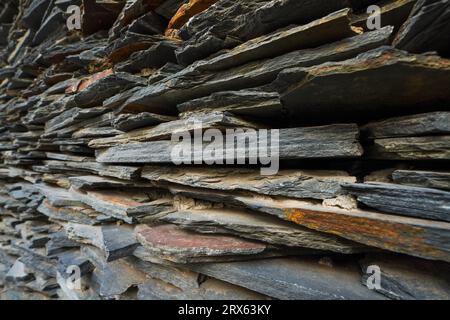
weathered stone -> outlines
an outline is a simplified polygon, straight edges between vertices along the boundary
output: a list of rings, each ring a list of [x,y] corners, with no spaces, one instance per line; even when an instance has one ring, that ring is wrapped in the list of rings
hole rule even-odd
[[[80,121],[98,116],[106,112],[107,110],[101,107],[96,107],[92,108],[85,109],[77,108],[73,108],[68,110],[64,112],[52,119],[46,122],[45,127],[45,131],[48,132],[54,131],[71,125]]]
[[[137,190],[115,191],[110,190],[104,191],[83,191],[72,188],[70,189],[71,194],[85,204],[104,214],[124,221],[131,224],[139,218],[156,216],[172,211],[172,202],[170,198],[159,195],[157,193],[151,194],[151,192],[138,192]]]
[[[87,128],[78,130],[72,134],[73,139],[74,138],[101,138],[117,136],[118,135],[123,134],[123,132],[118,130],[111,127],[103,127],[95,128],[97,127],[93,127],[91,128]]]
[[[96,218],[97,214],[94,211],[87,207],[77,206],[73,207],[69,206],[61,207],[52,206],[47,200],[44,200],[37,209],[40,213],[54,220],[59,221],[65,221],[84,224],[87,225],[94,225],[99,223]]]
[[[22,20],[26,26],[35,30],[37,30],[40,26],[45,13],[52,1],[50,0],[33,0],[28,8],[26,9],[22,18]]]
[[[331,61],[338,61],[354,57],[358,54],[388,43],[392,31],[392,27],[386,27],[379,30],[366,33],[312,49],[299,50],[274,58],[248,63],[239,67],[219,72],[202,72],[201,64],[198,70],[195,64],[151,86],[137,91],[126,103],[127,108],[145,107],[146,111],[151,112],[162,109],[168,112],[170,107],[197,98],[209,95],[215,92],[251,88],[267,84],[275,80],[280,71],[286,68],[299,67],[307,67]]]
[[[315,171],[285,170],[279,171],[277,175],[264,177],[261,177],[259,171],[245,168],[190,168],[188,172],[186,167],[173,167],[148,166],[143,169],[141,176],[153,182],[172,183],[187,186],[222,191],[251,192],[255,194],[261,194],[273,196],[282,196],[294,198],[304,198],[321,199],[332,198],[342,193],[340,183],[346,183],[356,182],[356,178],[349,176],[347,173],[339,171]]]
[[[380,22],[382,27],[387,26],[395,26],[396,33],[407,19],[416,1],[414,0],[389,0],[387,1],[380,2],[376,4],[380,7]],[[355,16],[352,20],[352,25],[362,28],[367,30],[370,25],[368,22],[372,18],[369,13],[363,13]],[[377,2],[376,0],[371,2]]]
[[[28,272],[27,272],[25,264],[18,260],[16,260],[16,261],[9,271],[7,273],[5,277],[6,279],[7,280],[15,282],[16,281],[24,281],[29,280],[32,278],[32,274]]]
[[[422,218],[426,219],[441,220],[450,222],[450,192],[425,188],[398,185],[394,184],[376,183],[366,183],[362,184],[344,184],[343,187],[352,194],[356,196],[358,200],[370,207],[383,211],[397,214]]]
[[[53,187],[45,184],[37,184],[36,187],[42,195],[46,197],[47,201],[52,205],[58,207],[71,206],[75,206],[82,205],[82,202],[74,198],[67,190],[60,188]]]
[[[294,27],[289,27],[279,31],[253,39],[222,54],[207,60],[198,62],[197,68],[212,71],[224,70],[241,65],[248,62],[275,57],[293,51],[303,49],[318,47],[325,44],[334,42],[349,37],[359,34],[349,26],[350,22],[349,15],[350,9],[344,9],[305,25]]]
[[[335,267],[324,266],[318,263],[318,258],[305,258],[299,259],[275,259],[240,262],[201,264],[189,266],[194,270],[218,279],[234,284],[243,286],[249,289],[274,298],[293,300],[304,299],[313,300],[340,300],[349,299],[376,300],[383,299],[382,296],[360,285],[360,276],[359,271],[355,265],[347,264],[343,266]]]
[[[167,29],[165,33],[166,36],[171,36],[175,30],[179,29],[183,26],[194,16],[206,10],[213,4],[217,2],[217,0],[197,0],[181,1],[173,0],[170,2],[176,2],[177,4],[180,2],[187,2],[179,7],[177,12],[173,16],[172,14],[168,24]]]
[[[279,129],[279,150],[278,154],[280,159],[308,159],[331,158],[354,158],[362,155],[362,149],[356,139],[359,133],[355,125],[347,124],[316,127]],[[169,141],[161,141],[125,144],[130,140],[124,139],[124,144],[98,152],[96,156],[97,162],[104,163],[173,163],[173,158],[172,152],[177,143]],[[214,154],[203,153],[202,161],[214,162],[219,160],[222,164],[226,161],[246,161],[250,154],[255,154],[259,142],[249,147],[245,146],[236,151],[235,148],[227,148],[226,145],[216,149]],[[225,139],[243,139],[247,133],[238,133],[226,136]],[[199,159],[200,155],[196,150],[191,150],[191,154],[183,155],[188,159]],[[107,139],[100,140],[94,140],[90,142],[90,147],[100,147],[105,145],[100,143]],[[268,146],[269,153],[274,152],[273,146]],[[267,138],[270,142],[271,136],[270,130]],[[208,144],[204,143],[203,149],[207,148]],[[318,144],[322,145],[320,149],[316,148]]]
[[[92,190],[108,188],[138,187],[141,188],[150,188],[154,186],[149,183],[142,182],[121,180],[112,178],[106,178],[93,175],[89,176],[79,176],[69,177],[70,185],[78,189],[88,190],[90,189]]]
[[[433,0],[420,0],[416,2],[409,18],[398,33],[393,43],[395,47],[411,52],[420,53],[432,51],[437,51],[440,55],[447,56],[450,54],[450,4],[444,0],[437,1]]]
[[[197,189],[182,188],[171,188],[172,193],[203,200],[224,203],[228,205],[243,207],[255,211],[273,215],[285,220],[290,221],[314,230],[332,234],[370,246],[432,260],[450,261],[450,252],[447,244],[450,233],[450,226],[447,222],[434,221],[363,210],[345,210],[337,208],[332,208],[297,200],[269,199],[271,198],[240,196],[211,191],[203,192]]]
[[[190,22],[181,29],[180,35],[186,42],[183,49],[178,55],[178,60],[186,65],[212,54],[221,49],[229,47],[230,39],[239,39],[239,41],[246,41],[291,24],[304,24],[345,7],[349,4],[347,0],[337,1],[298,1],[286,0],[281,2],[265,1],[228,1],[219,2],[205,11],[192,18]],[[208,41],[208,37],[202,37],[208,30],[217,40],[218,44],[212,47],[202,44]]]
[[[66,235],[71,239],[81,243],[93,245],[97,247],[103,251],[107,261],[108,262],[116,260],[132,254],[132,253],[138,245],[132,229],[131,227],[123,226],[116,226],[112,225],[106,226],[88,226],[69,222],[65,226]]]
[[[169,41],[162,41],[153,45],[145,50],[139,51],[132,54],[127,61],[117,64],[115,68],[119,71],[124,72],[137,73],[144,69],[157,69],[162,67],[168,63],[176,63],[175,51],[178,46],[177,44]]]
[[[112,125],[118,130],[126,132],[139,128],[157,125],[161,123],[172,121],[176,120],[176,118],[171,116],[167,116],[145,112],[141,113],[135,114],[119,114],[113,121]]]
[[[375,139],[373,145],[367,148],[367,157],[374,159],[403,160],[450,160],[450,138],[449,134],[444,136],[409,137],[395,138]]]
[[[369,138],[373,138],[380,139],[385,138],[418,136],[444,134],[450,134],[450,112],[433,112],[431,113],[426,113],[414,115],[392,118],[377,122],[373,122],[366,125],[360,130]]]
[[[69,172],[78,171],[90,173],[95,174],[102,176],[113,177],[126,180],[130,180],[139,177],[141,169],[137,167],[127,166],[110,166],[95,162],[93,158],[90,158],[92,161],[76,161],[60,161],[50,160],[44,161],[45,166],[53,170],[59,170]]]
[[[341,62],[325,64],[308,68],[287,69],[281,73],[278,80],[282,91],[281,98],[282,103],[291,113],[295,117],[323,118],[338,121],[344,118],[348,121],[352,119],[357,120],[377,116],[402,113],[441,107],[450,104],[450,95],[446,89],[449,85],[450,61],[433,55],[422,56],[410,54],[387,47],[383,47],[361,55],[356,58]],[[391,96],[393,91],[398,92],[397,96]],[[340,90],[343,86],[347,90]]]
[[[450,279],[448,279],[448,265],[443,263],[439,263],[397,255],[377,254],[370,254],[361,261],[361,265],[364,276],[361,282],[366,285],[368,276],[365,272],[369,266],[379,266],[381,273],[381,288],[376,288],[375,290],[391,299],[400,300],[448,300],[450,296]]]
[[[89,85],[83,90],[73,96],[70,102],[75,106],[83,108],[101,105],[104,100],[118,93],[135,85],[143,84],[143,80],[139,77],[134,76],[124,73],[114,73],[98,80]]]
[[[32,45],[38,45],[42,43],[51,36],[56,33],[65,26],[65,22],[64,15],[63,11],[56,7],[55,6],[52,10],[45,18],[42,22],[40,28],[37,30],[32,42]]]
[[[395,170],[392,174],[393,181],[398,184],[414,186],[419,187],[440,189],[450,191],[450,172],[425,171],[409,170]]]
[[[96,139],[89,142],[89,146],[93,148],[103,148],[125,143],[169,139],[173,134],[185,132],[191,132],[197,129],[242,127],[247,128],[256,128],[258,125],[222,112],[213,112],[209,114],[209,113],[194,114],[186,118],[162,123],[154,127],[139,129],[141,130],[132,131],[119,136],[105,139]]]
[[[186,290],[198,289],[202,281],[201,275],[197,273],[184,268],[160,264],[144,261],[140,259],[136,258],[128,257],[126,260],[132,262],[135,267],[153,278],[159,279],[181,289]],[[133,254],[138,257],[140,252],[145,251],[144,247],[137,247]]]
[[[196,289],[184,290],[160,280],[154,279],[149,279],[139,286],[138,299],[141,300],[263,300],[268,299],[267,297],[234,285],[214,279],[209,279],[202,283],[199,288]]]
[[[264,252],[268,247],[264,244],[251,241],[228,236],[196,234],[182,229],[174,225],[168,224],[164,225],[154,226],[141,225],[137,226],[135,231],[137,239],[145,248],[148,253],[170,261],[181,263],[189,263],[207,261],[213,261],[222,257],[245,256],[257,255]]]
[[[100,30],[106,30],[112,27],[114,23],[119,15],[124,5],[124,2],[114,2],[110,1],[97,3],[97,1],[93,0],[83,0],[83,6],[84,8],[81,19],[82,31],[84,35],[89,35],[94,33]]]
[[[227,91],[214,93],[209,96],[188,101],[177,105],[177,109],[181,112],[186,113],[200,111],[204,112],[208,111],[212,112],[214,111],[229,112],[243,116],[251,116],[255,118],[283,118],[285,115],[285,111],[281,103],[279,95],[277,92],[266,92],[262,90],[242,90],[238,91]]]
[[[211,209],[207,210],[183,210],[169,214],[160,220],[175,224],[187,229],[206,234],[231,234],[275,245],[294,247],[300,247],[344,253],[353,253],[364,250],[363,246],[336,237],[323,234],[268,216],[259,214],[247,213],[243,211],[216,209]]]
[[[47,256],[52,256],[56,254],[58,254],[64,251],[75,248],[79,248],[79,244],[74,241],[69,239],[64,232],[57,232],[50,235],[50,239],[46,244],[46,252]]]

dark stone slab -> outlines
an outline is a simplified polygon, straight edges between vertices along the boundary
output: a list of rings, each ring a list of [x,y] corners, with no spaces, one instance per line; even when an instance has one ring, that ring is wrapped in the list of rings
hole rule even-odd
[[[151,113],[145,112],[135,114],[119,114],[113,121],[112,125],[117,129],[126,132],[134,130],[139,128],[157,125],[161,123],[172,121],[176,120],[176,118],[171,116],[167,116]]]
[[[237,206],[276,216],[282,219],[293,222],[311,229],[332,234],[370,246],[432,260],[450,261],[450,248],[448,244],[450,233],[450,225],[445,222],[406,217],[373,211],[352,209],[351,210],[314,204],[304,201],[276,199],[256,197],[241,196],[209,191],[205,193],[198,189],[186,188],[171,188],[171,192],[188,197],[208,201],[224,203],[228,205]]]
[[[362,149],[357,140],[359,132],[355,125],[351,124],[343,124],[318,127],[279,129],[279,159],[308,159],[331,158],[355,158],[362,155]],[[172,163],[172,150],[175,144],[170,141],[161,141],[137,143],[132,143],[126,144],[126,138],[124,144],[113,147],[97,152],[96,158],[97,162],[104,163]],[[245,155],[239,156],[233,152],[224,148],[218,149],[219,157],[224,163],[225,160],[236,161],[234,160],[247,161],[250,150],[247,148]],[[216,156],[212,157],[204,153],[202,161],[215,161],[219,158]],[[90,142],[91,147],[99,147],[101,145],[99,140]],[[244,134],[239,133],[235,135],[238,139],[242,138]],[[192,154],[191,160],[200,155]],[[232,158],[228,160],[227,155],[233,154]],[[321,145],[320,149],[316,148],[317,144]],[[208,144],[204,143],[203,148],[207,147]],[[258,146],[252,146],[253,149]]]
[[[296,68],[283,71],[279,76],[278,85],[281,89],[281,101],[294,117],[330,119],[337,121],[344,118],[348,121],[366,119],[394,114],[398,114],[448,106],[450,102],[450,95],[445,89],[450,85],[449,81],[450,65],[449,61],[433,55],[422,56],[410,54],[387,47],[383,47],[360,55],[356,58],[341,62],[325,64],[308,68]],[[399,93],[392,97],[394,91]]]
[[[219,2],[205,11],[195,16],[181,29],[180,36],[186,41],[183,49],[178,56],[180,62],[187,65],[195,61],[208,56],[224,48],[229,48],[231,43],[235,44],[244,41],[269,33],[279,28],[294,24],[304,24],[346,7],[349,3],[345,0],[339,1],[311,1],[286,0],[279,3],[272,1],[228,1]],[[212,46],[208,44],[212,36],[217,44]],[[203,36],[209,31],[210,36]],[[210,25],[215,27],[210,29]]]
[[[189,231],[184,230],[174,225],[168,224],[155,226],[141,225],[137,226],[135,231],[137,239],[145,248],[148,253],[157,257],[171,261],[181,263],[200,261],[207,259],[214,261],[214,258],[237,256],[246,256],[257,255],[264,252],[268,247],[264,244],[229,236],[197,234]]]
[[[450,133],[450,112],[434,112],[430,113],[426,113],[392,118],[382,121],[369,123],[361,128],[362,131],[366,137],[380,139],[385,138],[404,137],[425,136],[429,135],[448,134]]]
[[[215,278],[234,284],[243,286],[249,289],[277,299],[294,300],[304,299],[313,300],[344,300],[348,299],[369,300],[375,300],[384,299],[381,295],[362,286],[360,282],[360,273],[356,266],[350,264],[330,267],[319,264],[316,258],[305,258],[299,259],[272,259],[243,262],[204,264],[190,265],[192,269]]]
[[[381,289],[374,289],[380,293],[391,299],[400,300],[448,300],[450,296],[450,282],[448,264],[432,262],[426,260],[418,259],[400,255],[378,254],[370,254],[360,262],[362,267],[363,275],[362,284],[367,285],[368,276],[365,272],[369,266],[379,266],[381,273]]]
[[[266,215],[249,213],[244,211],[221,209],[211,209],[207,210],[183,210],[166,215],[160,220],[170,223],[178,225],[189,230],[207,234],[230,234],[275,245],[306,248],[344,253],[352,253],[364,251],[364,247],[354,243],[332,236],[313,231]]]
[[[373,145],[366,148],[367,157],[373,159],[402,160],[450,160],[450,135],[445,135],[443,136],[410,137],[378,139],[375,139]]]
[[[109,262],[131,255],[132,253],[138,245],[131,227],[110,225],[100,226],[90,226],[73,223],[69,223],[65,225],[66,234],[70,239],[82,243],[93,245],[102,250],[107,262]]]
[[[392,174],[393,181],[398,184],[414,186],[419,187],[440,189],[450,191],[450,172],[425,171],[409,170],[395,170]]]
[[[37,30],[41,26],[41,22],[48,8],[52,2],[51,0],[33,0],[29,6],[24,12],[23,15],[22,20],[27,27]]]
[[[443,56],[448,56],[450,53],[450,4],[444,0],[439,1],[433,0],[419,0],[416,3],[409,18],[398,33],[393,43],[395,47],[411,52],[420,53],[432,51],[436,51]]]
[[[147,281],[139,285],[138,298],[140,300],[228,300],[264,300],[269,299],[264,296],[243,288],[224,282],[214,279],[209,279],[202,283],[199,288],[195,289],[183,290],[173,285],[157,279],[148,279]]]
[[[222,191],[237,192],[251,192],[254,194],[262,194],[272,196],[282,196],[292,198],[309,198],[322,200],[335,197],[342,193],[340,184],[346,182],[356,182],[356,178],[348,175],[346,172],[340,171],[313,170],[309,171],[295,170],[280,170],[277,175],[262,177],[259,170],[247,168],[217,168],[203,167],[191,168],[175,166],[168,167],[154,166],[145,166],[140,176],[153,182],[166,183],[171,183],[185,186]]]
[[[170,107],[197,98],[207,96],[215,92],[252,88],[271,83],[283,69],[295,67],[307,67],[331,61],[338,61],[354,57],[358,54],[388,43],[392,30],[391,26],[376,31],[363,34],[312,49],[294,51],[275,58],[252,62],[232,69],[219,72],[208,72],[208,68],[203,72],[202,67],[195,64],[163,80],[136,92],[126,103],[127,108],[142,106],[146,107],[146,111],[151,112],[158,109],[162,112],[169,112]],[[161,108],[162,104],[166,108]]]
[[[255,118],[284,118],[285,112],[281,103],[279,95],[277,92],[268,92],[261,90],[241,90],[239,91],[231,91],[217,92],[205,97],[192,100],[177,105],[177,109],[181,112],[212,111],[230,112],[237,115],[244,116],[251,116]]]
[[[427,219],[440,220],[450,222],[450,192],[432,189],[391,184],[381,183],[366,183],[362,184],[343,184],[344,189],[356,196],[358,200],[370,207],[386,212],[402,215],[417,217]]]
[[[166,195],[156,192],[138,190],[128,189],[123,191],[119,190],[109,190],[87,191],[83,191],[72,188],[70,190],[71,194],[85,204],[102,213],[108,216],[125,221],[130,224],[136,222],[136,219],[157,217],[172,211],[172,199]]]

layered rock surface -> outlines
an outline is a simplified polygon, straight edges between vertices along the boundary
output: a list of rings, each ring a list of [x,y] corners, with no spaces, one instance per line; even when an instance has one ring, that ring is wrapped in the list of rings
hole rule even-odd
[[[450,295],[450,165],[450,97],[449,2],[445,0],[315,0],[125,0],[105,1],[83,0],[5,0],[0,3],[0,299],[190,299],[449,299]],[[80,6],[80,27],[69,31],[67,7]],[[191,138],[180,162],[173,156],[180,137]],[[374,27],[367,6],[380,6],[380,26]],[[380,270],[381,286],[372,287],[372,270]],[[72,286],[74,272],[80,276],[80,286]],[[220,137],[233,139],[231,145],[215,139]]]

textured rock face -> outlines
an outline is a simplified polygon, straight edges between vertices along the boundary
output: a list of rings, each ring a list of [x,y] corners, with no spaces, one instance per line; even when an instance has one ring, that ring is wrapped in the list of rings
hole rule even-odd
[[[448,299],[450,291],[449,271],[450,255],[450,99],[449,0],[77,0],[2,0],[0,4],[0,299],[141,300],[166,299],[180,300],[361,299]],[[80,29],[69,30],[67,9],[71,5],[80,6]],[[80,271],[80,285],[75,288],[68,283],[74,269]],[[373,291],[371,270],[380,271],[381,283]],[[185,141],[182,165],[173,155]],[[367,11],[370,4],[380,7],[380,17],[374,17]]]

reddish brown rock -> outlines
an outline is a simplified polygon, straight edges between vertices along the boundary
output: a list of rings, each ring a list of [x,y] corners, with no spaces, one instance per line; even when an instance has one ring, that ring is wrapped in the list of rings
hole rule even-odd
[[[204,11],[209,8],[213,4],[219,0],[190,0],[189,2],[181,6],[177,12],[170,21],[166,30],[165,35],[169,37],[173,37],[177,35],[177,30],[179,29],[188,22],[190,18]]]
[[[176,262],[192,262],[199,258],[211,258],[223,256],[250,255],[262,253],[267,249],[267,246],[261,243],[246,240],[235,237],[218,235],[210,235],[198,234],[184,230],[174,225],[168,224],[155,226],[141,225],[136,227],[135,231],[138,241],[151,253],[169,260]]]

